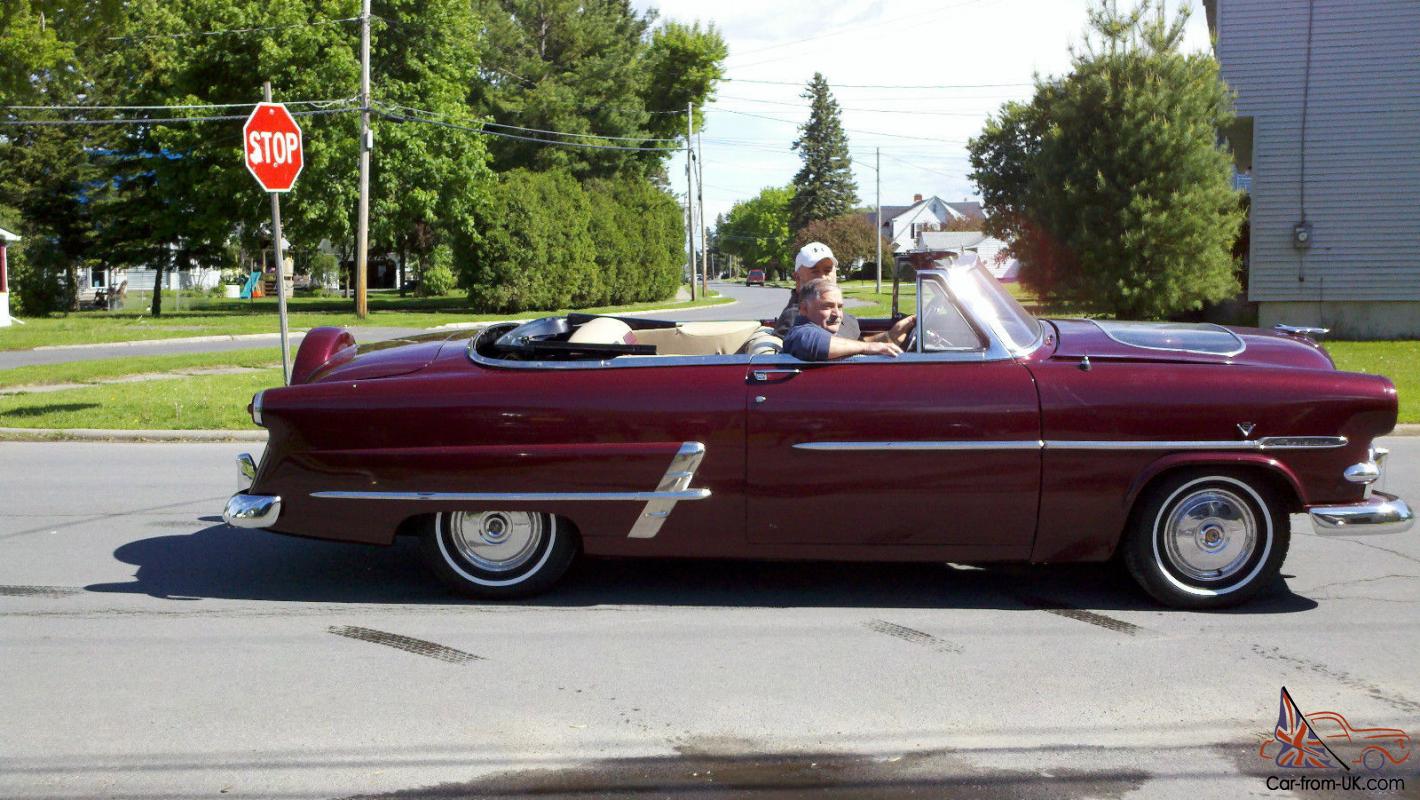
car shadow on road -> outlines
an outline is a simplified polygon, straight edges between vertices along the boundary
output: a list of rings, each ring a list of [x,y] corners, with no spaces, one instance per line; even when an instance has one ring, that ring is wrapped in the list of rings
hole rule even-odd
[[[903,564],[711,560],[583,559],[548,593],[512,603],[532,607],[578,607],[606,605],[746,607],[818,607],[1162,610],[1116,567],[1108,564],[959,566],[936,563]],[[202,598],[324,603],[479,605],[449,593],[421,563],[416,540],[401,537],[392,547],[365,546],[298,538],[216,524],[188,534],[156,536],[127,543],[114,550],[115,559],[137,567],[132,582],[89,585],[87,591],[140,594],[177,601]],[[1280,581],[1272,591],[1232,613],[1289,613],[1314,609],[1318,603],[1293,593]]]

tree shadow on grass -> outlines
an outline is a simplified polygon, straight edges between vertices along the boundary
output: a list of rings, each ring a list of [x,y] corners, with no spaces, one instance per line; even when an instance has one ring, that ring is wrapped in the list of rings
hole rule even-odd
[[[99,403],[47,403],[37,402],[33,405],[22,405],[5,411],[0,415],[0,419],[13,418],[28,418],[44,416],[50,414],[82,411],[99,408]],[[24,395],[11,395],[11,397],[22,396]]]
[[[1160,610],[1150,599],[1113,565],[990,565],[973,569],[926,562],[912,564],[659,559],[583,559],[550,592],[511,603],[531,607],[575,607],[613,605],[744,607],[985,608],[1011,610],[1072,609]],[[484,605],[449,593],[420,562],[417,540],[403,537],[387,548],[297,538],[216,524],[186,535],[157,536],[124,544],[114,552],[115,559],[137,566],[133,582],[88,585],[88,591],[134,593],[175,600],[204,598],[332,603]],[[1291,593],[1280,580],[1272,592],[1243,606],[1237,613],[1284,613],[1311,610],[1317,603]]]

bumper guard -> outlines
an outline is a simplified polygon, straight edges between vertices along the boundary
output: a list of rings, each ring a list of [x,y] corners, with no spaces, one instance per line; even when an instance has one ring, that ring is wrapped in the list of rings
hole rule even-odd
[[[242,528],[265,528],[275,523],[280,514],[282,502],[280,496],[256,495],[238,493],[229,498],[223,513],[223,520],[229,525]]]
[[[1380,492],[1372,492],[1370,497],[1358,503],[1328,506],[1315,506],[1307,509],[1316,534],[1323,536],[1352,536],[1390,534],[1405,532],[1413,526],[1415,514],[1406,503],[1398,497]]]

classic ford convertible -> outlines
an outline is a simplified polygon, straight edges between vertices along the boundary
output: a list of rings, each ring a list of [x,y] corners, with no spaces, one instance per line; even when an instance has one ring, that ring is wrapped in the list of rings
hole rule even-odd
[[[1386,457],[1372,440],[1392,430],[1398,413],[1395,387],[1384,377],[1340,372],[1304,329],[1232,329],[1214,325],[1034,319],[978,265],[920,271],[917,277],[918,326],[903,355],[809,364],[778,352],[780,342],[757,321],[692,324],[571,314],[357,348],[349,332],[331,328],[312,330],[298,350],[290,385],[262,391],[250,403],[253,420],[270,431],[262,458],[239,457],[240,488],[223,515],[233,525],[349,542],[388,544],[399,534],[419,535],[432,570],[461,593],[497,599],[551,587],[577,555],[983,562],[1077,562],[1118,558],[1150,595],[1171,607],[1214,608],[1240,603],[1275,581],[1289,545],[1289,513],[1306,512],[1319,535],[1402,533],[1414,518],[1404,501],[1374,490]],[[861,321],[865,334],[890,325],[886,319]]]

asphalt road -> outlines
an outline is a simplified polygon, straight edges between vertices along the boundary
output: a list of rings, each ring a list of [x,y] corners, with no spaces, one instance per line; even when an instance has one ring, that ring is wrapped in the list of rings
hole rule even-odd
[[[551,595],[511,605],[459,601],[436,586],[407,542],[388,549],[334,544],[226,528],[217,516],[234,483],[234,445],[0,443],[0,797],[287,798],[397,795],[407,798],[616,795],[702,797],[729,786],[737,796],[1056,798],[1289,796],[1264,788],[1272,767],[1256,751],[1277,720],[1283,685],[1306,711],[1339,711],[1355,724],[1420,730],[1420,541],[1415,533],[1364,540],[1321,539],[1298,517],[1283,589],[1236,612],[1204,614],[1161,610],[1104,566],[966,568],[949,566],[609,561],[583,562]],[[1420,501],[1420,438],[1392,438],[1390,490]],[[1420,789],[1415,755],[1403,771],[1411,797]]]

